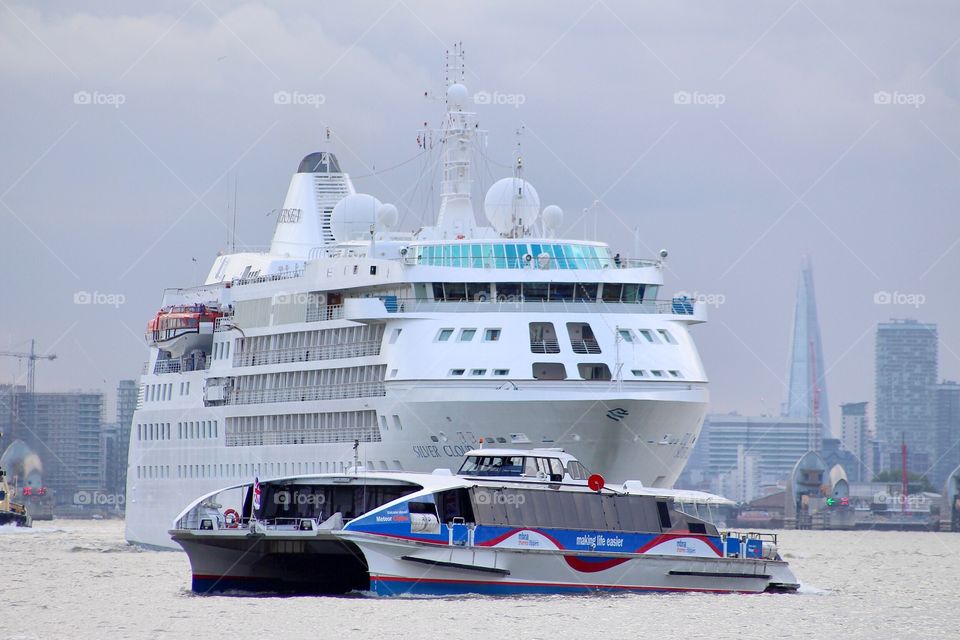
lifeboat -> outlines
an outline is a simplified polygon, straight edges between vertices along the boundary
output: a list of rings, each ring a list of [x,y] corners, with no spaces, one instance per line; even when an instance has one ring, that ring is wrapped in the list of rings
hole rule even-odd
[[[147,342],[152,346],[170,352],[174,358],[198,349],[208,351],[212,342],[212,337],[216,320],[224,315],[219,308],[201,304],[168,307],[162,310],[148,323],[145,335]]]

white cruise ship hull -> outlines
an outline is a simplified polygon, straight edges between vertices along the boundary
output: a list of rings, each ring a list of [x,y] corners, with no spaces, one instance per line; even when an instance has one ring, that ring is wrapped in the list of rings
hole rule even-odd
[[[458,468],[466,451],[478,446],[480,437],[517,447],[554,446],[563,448],[595,469],[602,469],[610,481],[639,480],[646,486],[671,487],[682,470],[698,434],[707,405],[706,388],[679,384],[672,389],[626,391],[627,384],[619,391],[598,383],[570,383],[562,395],[554,388],[534,390],[521,383],[515,388],[460,388],[405,385],[390,388],[385,397],[366,399],[363,404],[387,417],[378,442],[360,442],[355,458],[367,469],[428,472],[438,468]],[[221,427],[216,438],[200,438],[191,443],[159,441],[143,442],[129,462],[133,475],[127,486],[126,535],[129,542],[160,548],[176,548],[167,532],[173,520],[189,500],[230,483],[301,473],[343,472],[354,464],[353,440],[340,443],[228,446]],[[251,407],[223,407],[201,410],[207,421],[222,425],[227,411],[234,415],[243,410],[263,412],[263,405]],[[292,409],[281,404],[271,408],[272,412],[329,410],[331,402],[305,402]],[[167,422],[186,415],[181,410],[171,418],[158,411],[141,411],[136,420]],[[146,468],[155,469],[153,478],[143,476]]]

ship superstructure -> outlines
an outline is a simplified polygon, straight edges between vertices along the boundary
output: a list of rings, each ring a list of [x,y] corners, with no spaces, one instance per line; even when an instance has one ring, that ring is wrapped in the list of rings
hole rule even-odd
[[[140,382],[140,399],[132,426],[127,489],[127,540],[148,545],[171,546],[166,529],[187,500],[233,482],[295,474],[341,472],[361,464],[368,470],[425,471],[452,465],[481,441],[515,447],[562,447],[591,466],[605,469],[612,480],[638,479],[650,487],[672,487],[697,439],[708,400],[706,376],[688,327],[707,319],[703,305],[685,298],[660,300],[665,260],[621,258],[604,242],[557,238],[564,214],[556,205],[541,208],[537,191],[523,179],[519,156],[514,174],[493,184],[484,197],[485,224],[478,223],[472,199],[471,152],[478,130],[456,51],[446,95],[446,117],[437,137],[442,155],[441,201],[436,223],[411,233],[397,232],[398,209],[357,191],[331,150],[307,154],[292,179],[269,251],[233,253],[217,257],[203,286],[166,290],[161,308],[148,327],[149,358]]]

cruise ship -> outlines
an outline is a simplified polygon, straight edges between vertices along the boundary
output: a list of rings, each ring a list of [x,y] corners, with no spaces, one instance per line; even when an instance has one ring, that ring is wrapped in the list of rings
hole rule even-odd
[[[449,53],[443,125],[421,134],[418,153],[433,156],[442,176],[436,223],[408,233],[398,230],[398,207],[357,191],[331,148],[307,154],[292,177],[269,250],[218,255],[203,285],[165,290],[160,308],[146,326],[150,357],[144,368],[130,442],[126,513],[126,539],[150,547],[174,547],[167,531],[185,503],[228,484],[298,474],[345,472],[359,467],[377,471],[423,471],[458,466],[463,455],[481,444],[562,448],[591,467],[604,469],[610,481],[639,480],[646,486],[671,488],[696,442],[708,402],[707,377],[688,327],[706,321],[705,305],[684,296],[662,299],[666,251],[651,259],[625,258],[604,242],[559,238],[564,214],[556,204],[542,207],[536,189],[524,179],[522,157],[516,155],[512,172],[485,191],[480,222],[471,195],[477,184],[473,159],[484,151],[473,100],[463,82],[462,51]]]

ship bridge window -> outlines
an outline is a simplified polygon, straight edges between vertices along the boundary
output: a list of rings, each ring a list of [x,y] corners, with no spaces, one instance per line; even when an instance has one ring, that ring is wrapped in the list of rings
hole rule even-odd
[[[439,342],[444,342],[449,341],[455,329],[449,328],[444,328],[439,331],[436,340]]]
[[[500,302],[518,302],[522,300],[522,287],[521,283],[496,283],[496,290],[497,300]]]
[[[485,302],[490,299],[491,289],[491,285],[488,283],[466,283],[466,296],[468,300],[479,302]]]
[[[612,378],[610,370],[607,364],[603,363],[579,363],[578,370],[581,378],[585,380],[611,380]]]
[[[549,283],[544,282],[542,283],[523,283],[523,297],[524,301],[547,301],[549,298]]]
[[[534,378],[540,380],[565,380],[567,376],[566,373],[564,363],[533,363],[532,368]]]
[[[632,283],[604,283],[602,289],[602,301],[612,303],[618,302],[635,303],[643,301],[646,287],[644,284]]]
[[[648,329],[640,329],[639,332],[649,343],[653,343],[657,342],[656,338],[654,337],[652,332]]]
[[[474,337],[476,333],[476,328],[467,328],[461,330],[459,337],[459,342],[470,342]]]
[[[634,336],[631,330],[627,329],[618,329],[618,333],[621,339],[625,342],[632,343],[634,340]]]

